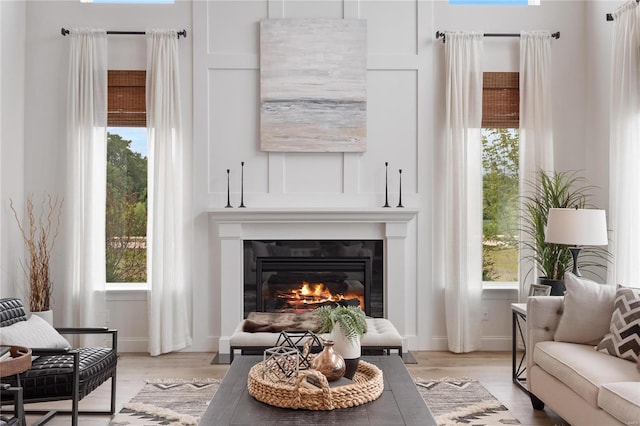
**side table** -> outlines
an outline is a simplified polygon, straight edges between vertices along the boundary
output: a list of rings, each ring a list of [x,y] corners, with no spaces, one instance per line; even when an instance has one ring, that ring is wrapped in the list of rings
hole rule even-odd
[[[32,350],[27,348],[18,346],[10,346],[10,357],[0,362],[0,378],[16,375],[17,386],[13,387],[0,383],[0,393],[7,394],[12,396],[14,408],[14,421],[18,418],[18,425],[26,425],[23,403],[23,390],[20,384],[19,374],[28,370],[31,366],[31,360]]]
[[[511,303],[512,317],[512,381],[522,390],[528,393],[528,389],[526,383],[526,337],[524,328],[526,325],[527,307],[526,303]],[[522,340],[523,350],[519,360],[517,355],[518,337]]]

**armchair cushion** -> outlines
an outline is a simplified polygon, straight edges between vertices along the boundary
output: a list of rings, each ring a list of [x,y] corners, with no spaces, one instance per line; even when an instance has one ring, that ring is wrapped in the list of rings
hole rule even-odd
[[[554,341],[596,345],[609,330],[610,321],[614,308],[614,302],[616,290],[614,286],[600,284],[590,280],[582,278],[568,272],[564,276],[565,285],[567,290],[564,297],[563,313],[554,337]]]
[[[48,398],[65,396],[71,396],[73,389],[73,374],[74,370],[73,355],[70,351],[68,354],[49,356],[41,356],[34,360],[30,369],[21,375],[22,385],[30,399],[41,398]],[[106,348],[85,347],[74,350],[79,352],[79,400],[87,395],[110,377],[116,367],[117,355],[113,350]]]
[[[21,346],[31,348],[67,348],[71,347],[70,343],[61,335],[48,323],[43,319],[35,315],[33,315],[26,321],[20,321],[8,326],[0,328],[0,344],[4,346]]]

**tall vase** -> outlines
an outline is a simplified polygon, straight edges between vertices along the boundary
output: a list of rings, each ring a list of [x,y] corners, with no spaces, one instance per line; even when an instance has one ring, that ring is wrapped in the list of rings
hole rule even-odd
[[[34,315],[38,316],[43,319],[52,326],[53,326],[53,311],[51,310],[46,310],[48,311],[43,311],[31,312],[32,315]]]
[[[331,337],[334,343],[334,349],[343,356],[346,366],[346,370],[344,376],[345,378],[352,379],[356,372],[361,354],[361,348],[360,337],[358,336],[352,339],[348,339],[343,332],[339,324],[336,324],[331,334]]]

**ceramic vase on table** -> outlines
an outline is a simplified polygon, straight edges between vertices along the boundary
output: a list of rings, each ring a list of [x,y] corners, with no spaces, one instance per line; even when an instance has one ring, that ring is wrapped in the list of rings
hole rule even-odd
[[[361,345],[359,336],[352,339],[348,339],[343,332],[339,324],[336,324],[331,333],[331,337],[334,343],[334,348],[343,358],[346,366],[346,370],[344,376],[345,378],[352,379],[357,369],[361,353]]]
[[[334,350],[334,343],[330,340],[324,341],[324,349],[315,358],[312,363],[312,367],[322,373],[326,377],[329,382],[340,379],[344,375],[346,367],[345,362],[341,355]]]

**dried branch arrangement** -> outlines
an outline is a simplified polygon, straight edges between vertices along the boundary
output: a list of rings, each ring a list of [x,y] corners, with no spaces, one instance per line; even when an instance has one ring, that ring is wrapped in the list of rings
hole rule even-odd
[[[46,194],[40,204],[40,214],[34,212],[33,195],[28,195],[26,202],[26,222],[24,223],[19,219],[18,214],[10,198],[10,206],[16,220],[23,239],[27,247],[29,256],[28,265],[23,264],[23,268],[29,277],[29,304],[31,313],[49,310],[51,301],[52,287],[49,271],[51,253],[58,235],[61,217],[62,199]]]

